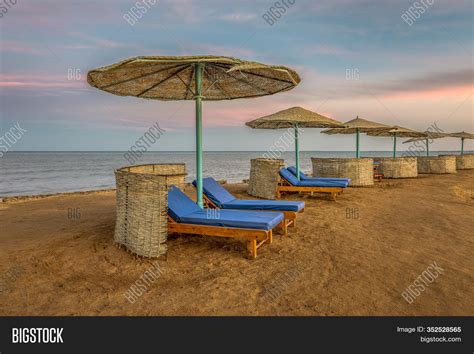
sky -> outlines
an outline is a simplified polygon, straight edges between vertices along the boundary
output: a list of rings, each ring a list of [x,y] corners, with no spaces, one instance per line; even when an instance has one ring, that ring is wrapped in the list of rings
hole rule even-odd
[[[156,122],[167,132],[150,148],[154,151],[194,150],[194,103],[190,101],[165,102],[115,96],[91,87],[86,82],[87,71],[139,55],[223,55],[270,64],[285,65],[297,71],[303,81],[293,90],[266,97],[203,103],[203,150],[267,150],[284,131],[278,130],[253,130],[245,126],[245,122],[289,107],[300,106],[343,122],[359,117],[390,125],[398,125],[417,130],[426,130],[434,123],[445,132],[473,131],[473,0],[408,0],[279,0],[285,11],[273,24],[266,15],[276,1],[234,0],[139,0],[139,5],[146,10],[139,19],[130,12],[137,0],[0,0],[0,92],[0,137],[17,123],[27,132],[10,150],[45,151],[125,151]],[[300,149],[305,150],[354,150],[355,135],[325,135],[318,129],[306,129],[301,136]],[[361,150],[391,150],[391,139],[364,136],[361,140]],[[435,141],[429,150],[459,150],[459,139],[447,138]],[[474,149],[473,141],[465,141],[465,149]],[[399,144],[402,150],[409,145]]]

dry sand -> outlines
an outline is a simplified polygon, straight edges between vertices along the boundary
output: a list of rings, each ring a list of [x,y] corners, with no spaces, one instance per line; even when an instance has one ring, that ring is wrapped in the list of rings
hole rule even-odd
[[[245,245],[229,239],[194,236],[173,237],[168,241],[169,249],[167,256],[158,260],[162,274],[135,303],[130,304],[123,294],[154,262],[138,259],[113,245],[115,192],[111,191],[59,195],[42,198],[7,200],[0,204],[0,276],[4,280],[0,293],[0,315],[474,315],[472,300],[474,296],[473,222],[474,218],[473,171],[460,171],[457,175],[425,175],[409,180],[384,180],[372,188],[351,188],[335,202],[321,197],[305,197],[306,211],[299,217],[297,226],[287,237],[275,236],[274,243],[261,249],[256,260],[245,259]],[[411,305],[400,295],[434,260],[444,271]],[[246,198],[245,184],[227,186],[233,193]],[[68,218],[68,208],[79,208],[80,219]],[[298,199],[297,194],[285,199]]]

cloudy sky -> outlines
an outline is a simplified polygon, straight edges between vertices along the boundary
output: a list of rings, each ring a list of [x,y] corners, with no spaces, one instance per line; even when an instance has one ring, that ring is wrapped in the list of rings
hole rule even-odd
[[[434,122],[446,132],[473,131],[473,0],[424,0],[416,3],[425,11],[414,21],[412,15],[406,23],[401,17],[414,3],[410,0],[284,0],[289,8],[272,26],[262,17],[276,1],[234,0],[155,0],[139,0],[148,11],[132,25],[125,20],[136,0],[15,0],[2,0],[0,24],[0,85],[1,95],[0,118],[1,135],[17,122],[28,132],[15,146],[15,150],[125,150],[156,121],[167,131],[152,150],[194,150],[194,105],[192,101],[164,102],[114,96],[88,86],[85,79],[88,70],[139,55],[224,55],[271,64],[286,65],[296,70],[302,78],[301,84],[291,91],[262,98],[204,103],[204,150],[266,150],[281,133],[277,131],[253,130],[244,126],[243,122],[293,106],[302,106],[341,121],[347,121],[357,116],[387,124],[425,130]],[[353,150],[355,136],[326,136],[316,129],[303,132],[301,147],[305,150]],[[363,136],[362,150],[391,150],[391,140]],[[443,139],[435,142],[431,149],[457,149],[460,143],[455,139]],[[470,141],[466,148],[474,149]]]

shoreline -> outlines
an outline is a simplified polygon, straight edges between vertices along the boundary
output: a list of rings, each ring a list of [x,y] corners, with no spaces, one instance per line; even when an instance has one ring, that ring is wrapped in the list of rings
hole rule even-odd
[[[116,191],[116,188],[109,188],[105,189],[94,189],[81,191],[61,192],[45,194],[31,195],[18,195],[12,196],[0,197],[0,203],[8,203],[25,201],[55,197],[75,195],[87,195],[97,193]],[[244,184],[248,182],[248,180],[244,180],[240,182],[234,182],[228,183],[227,180],[219,180],[218,182],[225,185],[233,185]],[[193,183],[185,183],[186,188],[191,187]]]
[[[51,193],[47,194],[29,195],[20,195],[12,196],[0,197],[0,203],[8,203],[26,201],[43,199],[47,198],[56,197],[76,195],[87,195],[96,193],[116,191],[116,188],[110,188],[108,189],[102,189],[81,191],[63,192]]]

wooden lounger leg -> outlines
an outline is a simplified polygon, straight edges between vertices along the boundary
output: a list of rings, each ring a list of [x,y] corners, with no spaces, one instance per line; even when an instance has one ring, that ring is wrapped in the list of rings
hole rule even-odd
[[[289,226],[291,227],[295,227],[296,225],[296,219],[297,218],[293,219],[291,224]]]
[[[255,259],[257,256],[257,240],[255,239],[251,240],[247,240],[247,248],[249,255],[248,257],[251,259]]]
[[[336,201],[337,193],[331,193],[332,198],[335,202]]]
[[[273,242],[273,230],[269,230],[267,233],[267,241],[266,239],[265,243],[270,244]]]
[[[282,232],[283,230],[283,234],[285,237],[288,233],[288,226],[290,222],[289,220],[284,220],[283,223]]]

